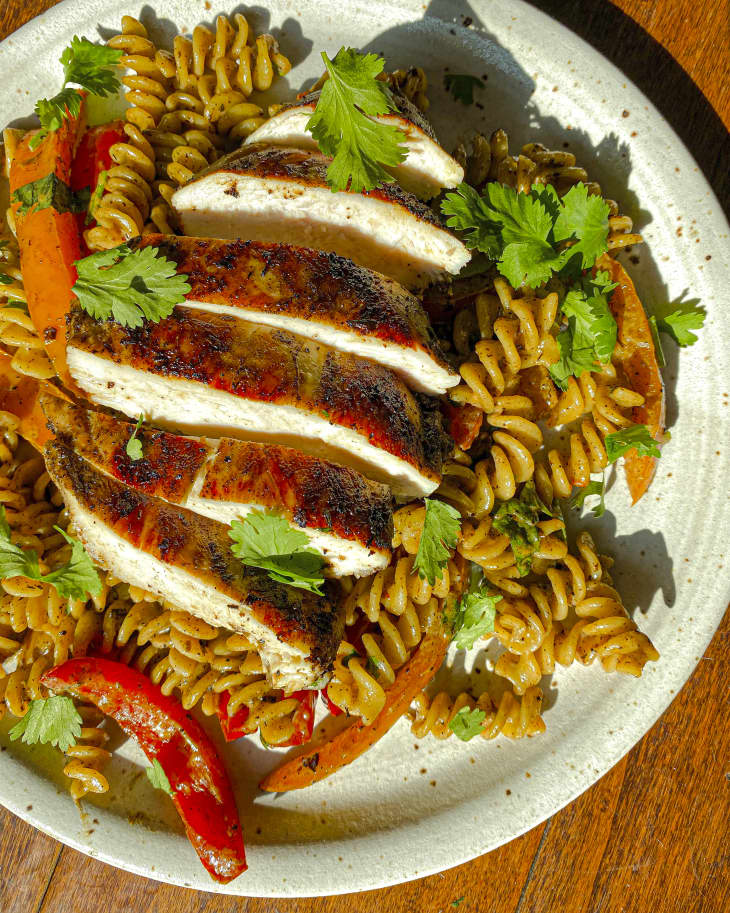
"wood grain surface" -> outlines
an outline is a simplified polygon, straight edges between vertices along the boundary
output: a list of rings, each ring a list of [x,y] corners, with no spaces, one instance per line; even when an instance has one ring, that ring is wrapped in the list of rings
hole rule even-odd
[[[568,807],[522,837],[481,858],[441,874],[385,890],[334,898],[291,900],[228,898],[162,885],[108,867],[63,846],[0,809],[0,913],[119,913],[392,913],[471,913],[722,913],[730,909],[730,610],[688,684],[650,733],[598,783]],[[552,0],[535,0],[534,4],[564,23],[616,64],[653,100],[694,154],[727,212],[730,194],[730,65],[729,10],[726,0]],[[52,5],[53,0],[0,0],[0,38]]]

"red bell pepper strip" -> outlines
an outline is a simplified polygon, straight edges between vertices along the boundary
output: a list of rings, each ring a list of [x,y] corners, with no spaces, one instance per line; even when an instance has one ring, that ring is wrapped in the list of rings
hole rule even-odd
[[[459,447],[465,451],[472,446],[482,427],[483,415],[481,410],[470,404],[457,404],[443,399],[440,404],[440,408],[446,422],[447,431]]]
[[[82,257],[81,238],[73,209],[70,185],[73,157],[82,128],[84,109],[83,103],[79,118],[66,117],[59,129],[47,135],[34,149],[30,148],[31,131],[19,144],[12,161],[9,176],[12,206],[20,251],[21,266],[30,316],[60,377],[70,388],[75,389],[66,365],[66,319],[74,296],[71,290],[77,277],[74,261]],[[44,198],[31,207],[23,206],[14,194],[28,192],[29,186],[44,187]]]
[[[325,686],[320,693],[323,700],[330,713],[334,716],[342,715],[344,711],[331,700],[328,693],[328,686]]]
[[[78,657],[48,671],[42,678],[42,684],[55,694],[66,693],[93,704],[116,721],[125,732],[136,740],[150,761],[158,760],[169,782],[173,800],[186,828],[187,835],[205,868],[216,881],[227,883],[247,869],[241,826],[231,785],[217,750],[200,725],[174,697],[166,695],[144,675],[122,663],[98,657]]]
[[[292,715],[292,720],[294,731],[291,737],[286,742],[277,743],[276,747],[286,747],[304,744],[311,738],[314,722],[314,708],[317,692],[313,690],[303,690],[292,693],[289,697],[297,699],[299,705]],[[230,693],[225,691],[219,700],[217,715],[226,741],[232,741],[255,732],[257,727],[249,722],[249,709],[244,705],[240,706],[231,717],[228,712]]]
[[[230,698],[230,692],[226,691],[221,694],[218,705],[217,714],[224,737],[229,742],[254,732],[256,727],[251,728],[250,724],[247,725],[249,714],[249,709],[246,705],[242,705],[234,712],[233,716],[229,716],[228,709]]]
[[[87,129],[82,138],[74,158],[71,176],[71,189],[76,193],[88,189],[94,206],[99,202],[93,200],[102,173],[108,171],[113,165],[110,152],[112,146],[125,140],[122,121],[116,121]],[[96,224],[88,211],[77,213],[76,217],[78,229],[82,237],[82,249],[84,254],[89,253],[82,235],[85,229]]]

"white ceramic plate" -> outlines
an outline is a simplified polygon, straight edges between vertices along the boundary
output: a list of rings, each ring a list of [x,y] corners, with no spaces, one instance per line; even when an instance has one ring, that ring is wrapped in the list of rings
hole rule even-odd
[[[648,496],[632,511],[622,478],[615,478],[604,523],[588,524],[602,548],[616,556],[618,587],[663,656],[639,680],[602,674],[599,668],[561,670],[547,689],[546,735],[521,742],[415,742],[404,720],[363,759],[311,789],[279,797],[256,795],[255,782],[277,760],[252,740],[224,750],[236,783],[247,842],[250,870],[223,889],[209,880],[188,844],[170,802],[151,791],[133,747],[124,743],[109,768],[113,790],[99,801],[86,803],[87,818],[79,819],[63,784],[57,755],[7,742],[7,719],[1,733],[0,802],[33,825],[85,853],[146,876],[204,890],[256,896],[309,896],[376,888],[426,875],[473,858],[523,833],[571,801],[615,764],[650,728],[688,678],[712,636],[730,599],[725,550],[729,531],[726,480],[730,474],[730,373],[722,345],[730,335],[730,317],[722,305],[729,229],[701,172],[663,118],[618,70],[562,26],[518,0],[433,1],[428,12],[420,0],[323,2],[271,0],[268,15],[257,5],[253,26],[272,30],[296,65],[279,91],[287,94],[320,72],[319,50],[349,45],[382,52],[391,67],[421,64],[430,75],[433,122],[447,149],[465,128],[507,129],[514,148],[534,138],[558,149],[565,141],[610,196],[620,200],[647,239],[630,271],[645,302],[698,297],[709,313],[699,344],[684,351],[678,368],[675,346],[668,344],[668,413],[673,435]],[[142,5],[110,0],[68,0],[28,24],[0,45],[0,124],[27,117],[37,97],[55,93],[60,82],[59,54],[74,33],[107,38],[118,27],[122,13],[139,13]],[[189,31],[207,11],[197,0],[159,0],[142,17],[156,36],[169,40],[177,27]],[[486,90],[476,93],[484,108],[463,108],[444,94],[443,69],[488,77]],[[456,660],[458,685],[467,685],[474,658]],[[474,19],[469,29],[461,23],[466,12]]]

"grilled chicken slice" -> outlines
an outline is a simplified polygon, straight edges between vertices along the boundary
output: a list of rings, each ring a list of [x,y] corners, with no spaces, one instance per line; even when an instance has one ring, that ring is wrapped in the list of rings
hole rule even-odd
[[[392,526],[391,492],[386,486],[365,479],[353,470],[279,446],[228,439],[214,440],[190,438],[143,427],[136,432],[142,446],[142,458],[133,461],[125,450],[135,426],[108,415],[95,412],[46,394],[40,401],[52,432],[98,470],[139,491],[183,507],[228,525],[255,509],[274,510],[307,535],[313,548],[322,553],[328,564],[324,574],[335,577],[372,574],[388,565],[391,554]]]
[[[158,247],[186,275],[192,290],[186,295],[186,305],[212,312],[229,314],[270,326],[279,327],[383,364],[398,373],[413,390],[439,395],[459,382],[459,376],[447,363],[420,302],[397,283],[337,255],[286,245],[247,241],[227,241],[156,235],[147,235],[135,244]]]
[[[262,663],[272,685],[288,692],[309,687],[330,672],[344,625],[343,619],[326,598],[272,581],[264,571],[242,565],[232,554],[226,526],[128,487],[96,471],[69,447],[57,441],[47,443],[44,453],[47,470],[64,498],[72,524],[92,559],[117,577],[153,592],[173,605],[211,623],[248,636],[260,652]]]
[[[376,116],[370,119],[399,128],[405,136],[402,141],[408,150],[405,161],[389,170],[404,189],[421,199],[428,200],[435,196],[444,188],[453,188],[463,181],[464,171],[461,165],[440,146],[429,122],[418,109],[399,93],[392,93],[398,110]],[[249,136],[245,144],[262,142],[282,146],[318,150],[317,143],[307,129],[307,124],[315,109],[320,95],[318,91],[307,95],[295,103],[284,107]]]
[[[185,235],[280,242],[334,252],[368,268],[382,272],[408,287],[420,288],[447,272],[457,274],[470,258],[468,250],[441,223],[432,210],[394,184],[387,184],[365,193],[332,192],[325,181],[329,159],[314,151],[261,144],[244,147],[217,161],[175,192],[171,203],[180,216]]]
[[[442,458],[453,445],[443,431],[436,401],[410,392],[399,378],[383,367],[282,330],[276,330],[226,316],[179,307],[167,319],[129,330],[112,321],[96,321],[79,308],[72,314],[66,355],[72,376],[93,402],[118,410],[132,417],[142,414],[153,424],[183,433],[273,442],[351,467],[374,481],[386,482],[397,496],[416,497],[431,493],[439,484]]]

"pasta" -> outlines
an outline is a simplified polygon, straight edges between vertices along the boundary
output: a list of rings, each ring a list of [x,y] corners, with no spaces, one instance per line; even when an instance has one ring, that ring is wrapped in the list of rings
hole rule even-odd
[[[214,33],[201,24],[194,29],[191,40],[181,35],[175,37],[172,53],[154,46],[143,24],[130,16],[122,16],[122,32],[109,40],[109,46],[123,52],[120,64],[133,72],[122,79],[130,107],[126,110],[125,141],[112,146],[110,152],[114,164],[108,172],[101,200],[94,213],[97,224],[84,233],[88,246],[94,250],[110,248],[149,230],[172,234],[177,226],[169,204],[173,191],[218,158],[228,148],[234,148],[267,119],[261,107],[248,99],[255,92],[268,91],[277,75],[285,75],[292,67],[272,35],[264,34],[254,38],[244,15],[236,12],[232,23],[226,16],[218,16]]]
[[[513,740],[529,737],[544,732],[545,726],[541,713],[543,694],[539,687],[530,687],[519,697],[507,689],[499,699],[495,701],[486,691],[476,700],[464,691],[452,700],[446,692],[440,692],[431,701],[424,691],[416,698],[411,715],[411,732],[420,739],[429,734],[440,740],[448,739],[454,734],[450,724],[459,711],[464,708],[483,711],[485,715],[479,734],[482,739],[491,740],[501,734]]]

